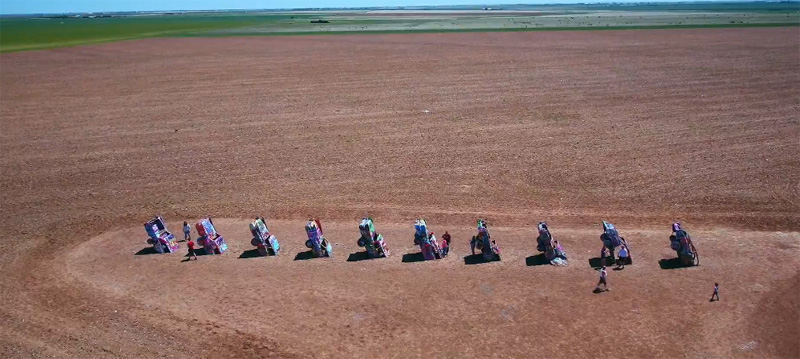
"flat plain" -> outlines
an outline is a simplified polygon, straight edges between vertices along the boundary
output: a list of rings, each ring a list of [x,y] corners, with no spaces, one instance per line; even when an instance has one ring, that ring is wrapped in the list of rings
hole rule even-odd
[[[797,357],[800,231],[800,44],[796,27],[770,28],[529,32],[267,37],[158,38],[0,55],[0,199],[0,223],[7,233],[0,260],[0,356],[7,357],[398,357],[589,357],[623,348],[630,357]],[[181,222],[212,215],[231,246],[227,253],[184,263],[183,251],[170,255],[147,254],[143,224],[154,212],[164,216],[178,235]],[[612,220],[632,245],[634,264],[610,274],[611,292],[592,294],[598,273],[589,265],[599,252],[599,220]],[[435,262],[419,262],[412,241],[412,220],[424,216],[438,235],[447,230],[455,237],[451,257]],[[671,221],[682,221],[692,234],[702,259],[699,267],[671,269],[668,236]],[[487,218],[503,254],[503,262],[470,265],[468,240],[477,218]],[[539,220],[547,221],[571,258],[567,268],[535,264],[534,227]],[[286,250],[275,258],[250,258],[247,219],[263,214]],[[363,261],[356,243],[358,218],[372,214],[392,251],[390,258]],[[304,260],[304,219],[320,216],[330,239],[336,244],[334,258]],[[721,283],[721,302],[708,303],[714,281]]]
[[[800,25],[800,2],[746,2],[631,4],[511,5],[500,8],[481,8],[476,6],[420,7],[403,9],[255,10],[140,12],[72,14],[37,14],[0,16],[0,52],[25,51],[147,38],[315,35],[360,34],[470,32],[505,32],[679,28],[783,27]]]

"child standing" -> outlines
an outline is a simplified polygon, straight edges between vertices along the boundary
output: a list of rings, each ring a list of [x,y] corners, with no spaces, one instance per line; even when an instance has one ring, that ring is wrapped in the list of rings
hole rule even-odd
[[[189,241],[191,238],[191,229],[188,223],[189,222],[184,221],[183,229],[184,235],[184,241]]]
[[[446,234],[442,236],[442,240],[440,245],[442,250],[442,255],[446,257],[449,252],[449,235]]]
[[[190,238],[187,243],[188,251],[188,257],[190,257],[186,260],[193,258],[192,257],[196,260],[197,260],[197,257],[195,253],[195,247],[194,249],[195,244]]]
[[[614,263],[610,263],[608,259],[610,254],[610,252],[606,246],[604,245],[601,250],[600,259],[601,257],[601,263],[605,265],[606,264],[612,264]]]
[[[604,285],[604,290],[609,292],[610,288],[608,287],[607,280],[607,274],[606,267],[602,266],[599,272],[600,272],[600,278],[595,290],[599,292],[599,285],[602,284]]]
[[[715,283],[713,293],[711,297],[710,302],[711,302],[715,301],[715,297],[717,302],[718,301],[721,299],[719,299],[718,290],[719,290],[718,283]]]

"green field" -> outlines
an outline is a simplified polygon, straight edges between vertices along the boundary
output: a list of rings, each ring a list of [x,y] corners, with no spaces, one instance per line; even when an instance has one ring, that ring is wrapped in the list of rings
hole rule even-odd
[[[177,36],[219,29],[234,29],[239,27],[261,25],[282,21],[290,16],[275,15],[253,16],[234,14],[224,15],[162,15],[95,18],[3,18],[0,22],[0,52],[42,49],[152,37]]]
[[[218,12],[175,14],[99,14],[104,17],[72,16],[0,17],[0,52],[33,50],[154,37],[212,36],[261,36],[318,34],[440,32],[517,31],[668,28],[781,26],[800,26],[800,2],[784,3],[727,3],[612,5],[509,6],[489,11],[476,10],[472,7],[443,7],[393,11],[349,10],[278,12]],[[327,23],[311,23],[322,18]]]

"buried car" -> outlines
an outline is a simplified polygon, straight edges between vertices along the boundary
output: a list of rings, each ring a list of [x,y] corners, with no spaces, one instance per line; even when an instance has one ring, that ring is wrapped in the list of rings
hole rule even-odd
[[[491,239],[486,221],[482,219],[478,219],[477,224],[478,234],[472,237],[470,243],[472,254],[475,255],[475,251],[476,249],[480,251],[484,261],[500,261],[500,251],[495,241]]]
[[[414,240],[414,244],[420,246],[421,252],[424,259],[427,260],[440,259],[444,257],[444,254],[433,232],[429,231],[426,221],[423,219],[417,219],[414,225],[415,231]]]
[[[308,239],[305,243],[307,248],[311,249],[313,257],[320,257],[324,256],[331,257],[333,248],[331,244],[324,236],[322,229],[321,222],[317,219],[310,219],[307,223],[305,227]]]
[[[272,235],[267,226],[265,219],[262,217],[257,217],[249,226],[252,235],[251,244],[257,247],[258,254],[262,256],[277,255],[280,251],[280,245],[275,235]]]
[[[550,264],[557,265],[567,265],[567,257],[560,243],[556,240],[553,237],[546,222],[540,222],[538,225],[537,250],[545,255],[545,257]]]
[[[224,239],[217,231],[210,218],[204,218],[196,223],[196,228],[200,236],[196,242],[205,250],[206,254],[220,254],[225,252],[228,247]]]
[[[366,248],[368,258],[389,257],[389,250],[382,235],[376,232],[374,222],[371,217],[363,218],[359,226],[359,230],[361,235],[357,242],[358,246]]]
[[[677,256],[682,266],[694,266],[699,265],[699,256],[695,247],[688,233],[684,230],[682,228],[680,223],[677,222],[672,224],[672,234],[670,237],[671,249],[676,251]]]
[[[619,259],[624,260],[624,264],[632,264],[630,248],[626,240],[620,236],[615,226],[611,222],[602,221],[602,225],[604,231],[600,238],[603,244],[603,248],[601,250],[601,259],[604,263],[608,261],[608,265],[615,264],[616,260],[615,253],[617,248],[624,247],[627,253],[627,257]]]
[[[153,246],[153,249],[158,253],[172,253],[178,250],[179,246],[175,239],[174,235],[167,229],[164,219],[160,216],[156,216],[152,219],[144,224],[145,229],[148,235],[147,243]]]

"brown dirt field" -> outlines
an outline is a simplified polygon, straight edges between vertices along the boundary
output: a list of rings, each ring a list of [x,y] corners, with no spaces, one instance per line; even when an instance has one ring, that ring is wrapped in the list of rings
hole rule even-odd
[[[7,245],[0,252],[0,357],[422,357],[585,357],[620,354],[622,345],[630,357],[800,358],[800,255],[800,34],[796,28],[723,29],[159,39],[0,55],[0,215]],[[154,213],[163,213],[176,233],[180,222],[211,214],[230,244],[230,252],[186,263],[181,255],[134,255],[145,246],[141,223]],[[632,243],[635,265],[610,273],[611,292],[592,294],[598,274],[588,265],[599,249],[599,220],[612,220]],[[413,255],[411,220],[424,215],[438,234],[450,230],[456,242],[451,257],[437,262],[404,262]],[[662,269],[658,261],[672,257],[667,240],[670,221],[681,220],[694,236],[702,261],[698,268]],[[547,220],[571,257],[569,267],[529,266],[536,221]],[[477,217],[487,217],[503,253],[503,262],[466,266],[467,241]],[[392,251],[391,258],[353,262],[358,217],[373,214]],[[237,258],[251,248],[245,219],[264,214],[286,250],[278,258]],[[303,219],[319,215],[336,247],[334,259],[293,260],[303,248]],[[722,302],[708,303],[714,281],[720,282]]]

